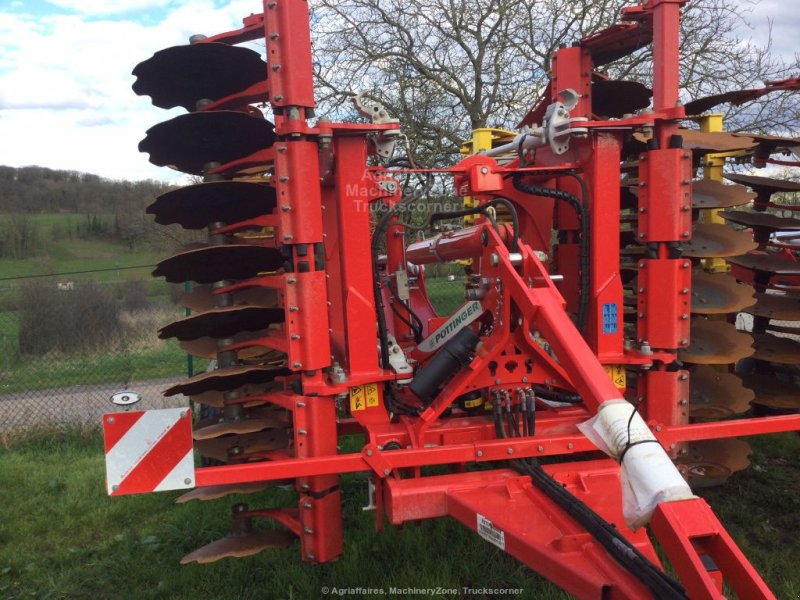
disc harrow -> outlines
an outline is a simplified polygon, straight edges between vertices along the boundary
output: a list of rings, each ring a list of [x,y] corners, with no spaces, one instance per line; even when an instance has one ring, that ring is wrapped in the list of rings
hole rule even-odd
[[[552,54],[553,79],[517,132],[476,129],[459,163],[442,170],[419,165],[412,154],[393,159],[405,136],[385,107],[361,93],[352,98],[361,122],[316,121],[308,2],[277,0],[243,21],[243,27],[157,52],[134,69],[134,91],[161,108],[181,107],[188,112],[151,127],[138,147],[151,161],[203,180],[162,194],[146,209],[157,223],[205,233],[205,239],[175,250],[152,273],[186,289],[179,303],[192,313],[161,328],[159,338],[176,340],[187,353],[210,360],[209,369],[170,386],[163,394],[187,396],[201,412],[186,443],[203,461],[189,481],[198,486],[176,500],[220,502],[240,493],[272,507],[232,506],[230,533],[185,555],[182,564],[249,556],[298,542],[304,562],[335,561],[344,551],[340,474],[368,472],[377,527],[450,515],[580,598],[720,598],[723,578],[742,597],[773,598],[708,506],[689,489],[720,485],[749,465],[750,446],[734,436],[799,429],[795,367],[800,360],[799,328],[782,324],[800,320],[800,267],[792,246],[800,220],[773,213],[774,195],[800,191],[800,185],[724,171],[728,159],[760,166],[798,143],[790,137],[725,132],[716,118],[688,113],[678,100],[679,0],[626,7],[622,22]],[[465,210],[436,213],[423,225],[406,223],[405,208],[433,173],[449,179]],[[430,300],[429,265],[448,262],[467,266],[460,307],[438,315]],[[594,69],[651,44],[656,57],[651,89],[633,81],[610,80]],[[799,87],[789,81],[692,102],[693,111]],[[666,574],[643,526],[649,523],[688,591]],[[279,486],[295,492],[291,504],[277,507],[266,496]],[[363,436],[364,446],[354,453],[340,449],[341,436]],[[610,458],[584,461],[573,455],[600,449]],[[752,408],[780,411],[783,416],[741,416]],[[539,458],[556,455],[572,459],[543,467]],[[430,476],[424,466],[454,467],[447,474]],[[237,44],[264,43],[264,56]]]

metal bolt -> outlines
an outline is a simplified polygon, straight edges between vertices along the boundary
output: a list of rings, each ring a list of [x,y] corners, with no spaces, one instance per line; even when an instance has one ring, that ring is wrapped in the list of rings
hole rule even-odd
[[[644,314],[643,312],[639,312],[638,315],[639,318],[644,318]]]
[[[187,411],[181,411],[179,414],[180,418],[185,418],[187,415]]]
[[[289,312],[297,312],[299,311],[299,307],[295,306],[290,306],[289,308]]]
[[[279,146],[277,149],[279,153],[283,153],[286,152],[287,148],[288,147],[283,146]]]
[[[689,289],[687,288],[683,288],[680,293],[685,295],[689,293]]]
[[[495,383],[496,385],[500,385],[502,382],[502,380],[498,378],[499,379],[495,379]]]
[[[686,269],[690,268],[690,264],[689,262],[685,262],[682,264],[682,268]]]
[[[645,233],[640,233],[639,232],[638,237],[641,239],[645,238]]]
[[[304,530],[305,533],[310,535],[313,534],[313,529],[308,527],[304,528]]]
[[[284,236],[283,234],[283,239],[288,241],[289,240],[293,239],[293,236],[290,234],[285,234]]]
[[[484,453],[483,452],[482,450],[478,450],[476,453],[477,458],[478,457],[482,457]]]
[[[279,179],[280,182],[284,182],[284,183],[289,181],[289,177],[287,176],[280,176]]]
[[[293,334],[290,336],[292,340],[298,340],[302,337],[298,334]]]
[[[119,485],[115,485],[117,484],[113,485],[112,486],[112,491],[118,491],[119,489]]]
[[[480,169],[481,174],[488,174],[489,170],[488,167],[485,166]]]
[[[690,236],[690,232],[688,231],[684,231],[682,234],[683,237],[685,238],[689,238]]]
[[[639,187],[646,187],[647,183],[645,181],[641,181],[640,183],[639,181]]]
[[[496,253],[492,253],[490,256],[490,262],[492,266],[497,266],[499,263],[499,255]]]
[[[645,292],[645,288],[641,287],[638,290],[639,293],[643,293]]]
[[[274,101],[278,102],[282,101],[284,97],[281,95],[277,95],[275,96],[274,97]]]
[[[538,453],[539,452],[543,452],[544,451],[544,447],[541,445],[540,444],[537,448]]]
[[[298,435],[307,435],[308,431],[304,429],[300,429],[297,431]]]
[[[281,209],[284,212],[288,212],[291,210],[291,206],[289,205],[283,205],[282,204]]]
[[[689,205],[684,205],[681,210],[684,212],[687,212],[692,209],[691,208]]]
[[[366,452],[367,456],[372,456],[373,454],[373,450],[369,449]]]
[[[682,185],[688,185],[692,182],[688,179],[685,179],[681,181]]]
[[[296,283],[297,279],[293,277],[289,277],[287,280],[287,283],[291,284]]]
[[[272,66],[272,70],[276,72],[280,70],[281,69],[281,65],[279,64],[277,64]]]
[[[687,158],[685,159],[691,158],[692,154],[687,152],[683,154],[683,158]]]
[[[521,381],[524,383],[527,383],[528,382],[528,378],[527,376],[523,376]]]
[[[301,490],[306,491],[310,489],[310,488],[309,484],[301,484],[300,486]]]
[[[508,454],[510,455],[514,453],[514,449],[512,448],[508,448],[507,451]]]
[[[681,339],[679,343],[681,344],[679,345],[686,345],[688,344],[688,340],[684,339]]]
[[[315,559],[315,555],[311,552],[308,552],[307,554],[307,558],[311,559],[309,560],[313,560]]]
[[[656,431],[659,432],[662,430],[662,426],[661,425],[657,425],[656,427]]]
[[[298,368],[302,367],[302,363],[297,361],[296,361],[292,363],[293,368]]]
[[[688,375],[684,373],[679,376],[679,379],[682,381],[688,380]]]
[[[269,9],[274,9],[276,5],[276,2],[269,2],[267,6],[268,6]]]
[[[684,406],[688,404],[688,401],[685,399],[681,399],[679,402],[680,405]]]
[[[384,470],[384,475],[387,476],[391,474],[391,469],[387,468],[385,469]]]
[[[307,509],[308,509],[312,508],[312,504],[309,502],[304,502],[303,507]]]
[[[572,449],[574,447],[573,443],[568,443],[567,446],[568,449]]]
[[[279,34],[275,32],[273,32],[269,34],[269,38],[272,40],[278,40],[279,38]]]
[[[296,403],[296,407],[300,408],[304,408],[306,406],[305,402],[299,401],[297,402]]]
[[[675,443],[671,443],[669,446],[670,449],[673,450],[676,448],[676,444]]]
[[[683,320],[687,320],[689,317],[689,315],[685,313],[681,315],[681,319]]]
[[[192,481],[191,478],[185,478],[184,480],[184,484],[189,485],[193,482]]]
[[[115,422],[115,418],[113,417],[109,417],[107,420],[108,423],[110,424],[114,424]]]

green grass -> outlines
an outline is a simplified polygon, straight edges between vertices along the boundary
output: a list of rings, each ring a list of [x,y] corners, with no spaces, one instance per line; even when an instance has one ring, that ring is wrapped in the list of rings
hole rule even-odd
[[[227,559],[211,565],[179,566],[180,556],[226,533],[229,506],[238,500],[260,506],[286,506],[295,504],[294,493],[277,489],[267,494],[174,506],[175,492],[110,499],[103,492],[102,446],[96,435],[72,433],[32,438],[0,450],[0,597],[10,600],[26,598],[237,599],[319,599],[321,587],[477,587],[524,588],[521,598],[543,600],[568,597],[549,583],[453,521],[442,519],[374,533],[372,512],[362,512],[367,487],[362,476],[343,477],[345,554],[338,562],[319,566],[301,564],[297,545],[244,559]],[[800,438],[795,433],[754,439],[753,468],[734,476],[726,486],[704,493],[738,542],[780,598],[797,598],[800,584],[796,561],[800,544],[797,535],[800,504],[798,497]]]

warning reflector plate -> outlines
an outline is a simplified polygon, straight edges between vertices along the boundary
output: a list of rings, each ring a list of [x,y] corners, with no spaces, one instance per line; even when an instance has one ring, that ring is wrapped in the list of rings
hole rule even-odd
[[[130,412],[108,413],[103,416],[107,488],[108,494],[112,496],[192,488],[195,484],[195,476],[191,422],[191,412],[185,408],[175,408]]]

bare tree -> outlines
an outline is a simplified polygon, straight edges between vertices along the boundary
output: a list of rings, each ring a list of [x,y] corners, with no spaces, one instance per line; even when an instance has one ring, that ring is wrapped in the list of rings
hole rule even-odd
[[[381,100],[393,114],[400,118],[420,157],[435,162],[455,153],[474,127],[512,127],[540,95],[547,81],[552,53],[562,44],[568,44],[618,21],[625,0],[312,0],[316,69],[321,111],[344,117],[349,110],[345,102],[349,94],[365,90]],[[741,39],[736,32],[747,23],[747,9],[738,8],[735,0],[696,0],[684,9],[682,48],[682,78],[685,101],[734,88],[760,86],[762,81],[788,77],[789,67],[765,49]],[[749,107],[728,109],[729,122],[737,129],[777,130],[788,125],[797,114],[795,103],[786,97],[772,98]],[[611,77],[637,79],[648,85],[651,67],[651,52],[648,48],[604,68]]]

